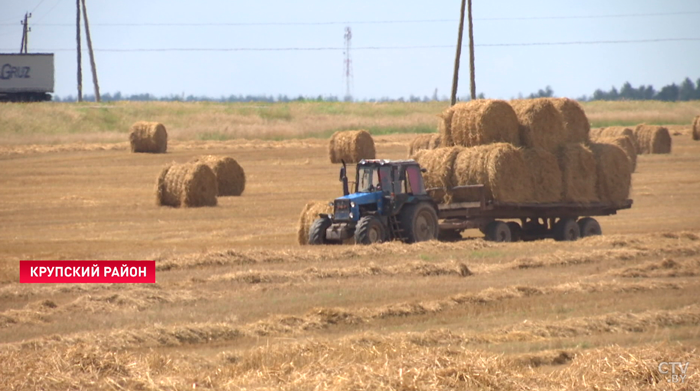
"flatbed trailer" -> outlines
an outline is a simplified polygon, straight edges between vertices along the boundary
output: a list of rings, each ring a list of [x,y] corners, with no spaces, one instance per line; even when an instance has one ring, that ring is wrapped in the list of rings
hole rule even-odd
[[[619,203],[592,202],[588,203],[561,202],[551,203],[517,203],[486,200],[482,185],[452,187],[450,197],[460,198],[460,193],[471,192],[480,194],[478,201],[456,202],[436,202],[436,208],[439,221],[440,237],[447,240],[458,237],[463,230],[475,228],[480,229],[486,236],[487,240],[504,241],[533,240],[547,238],[558,240],[575,240],[580,237],[600,235],[602,231],[599,224],[593,217],[613,215],[619,210],[631,208],[633,201],[629,199]],[[443,200],[448,193],[442,188],[426,189],[433,199]],[[501,220],[520,220],[520,222],[512,221],[506,222]]]

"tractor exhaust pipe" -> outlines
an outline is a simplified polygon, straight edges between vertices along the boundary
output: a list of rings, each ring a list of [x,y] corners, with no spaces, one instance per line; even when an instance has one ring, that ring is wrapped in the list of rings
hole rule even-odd
[[[349,193],[348,179],[346,173],[347,169],[346,167],[346,163],[341,158],[342,165],[343,165],[340,170],[340,179],[338,179],[342,182],[343,186],[343,193],[346,197]]]

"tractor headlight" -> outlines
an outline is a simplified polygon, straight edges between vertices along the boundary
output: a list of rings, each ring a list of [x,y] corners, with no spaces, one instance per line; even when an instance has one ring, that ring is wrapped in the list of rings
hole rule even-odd
[[[355,208],[356,206],[356,204],[355,203],[351,201],[350,204],[351,208]]]
[[[354,218],[354,214],[352,212],[350,213],[349,214],[350,219],[353,219]]]

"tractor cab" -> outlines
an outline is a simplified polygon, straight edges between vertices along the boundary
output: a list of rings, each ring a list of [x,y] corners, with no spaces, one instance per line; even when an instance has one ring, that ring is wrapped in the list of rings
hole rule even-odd
[[[409,241],[430,240],[437,231],[437,218],[434,210],[436,206],[426,192],[419,164],[413,160],[401,160],[395,161],[380,159],[360,160],[357,164],[356,176],[351,194],[345,163],[340,170],[340,180],[343,184],[343,195],[333,201],[333,214],[321,215],[310,231],[310,244],[318,244],[340,242],[355,236],[355,242],[366,243],[379,242],[394,239]],[[413,216],[417,204],[421,204],[421,210],[424,216],[421,222],[430,224],[429,232],[416,240],[413,230]],[[411,225],[410,232],[405,235],[401,220]]]

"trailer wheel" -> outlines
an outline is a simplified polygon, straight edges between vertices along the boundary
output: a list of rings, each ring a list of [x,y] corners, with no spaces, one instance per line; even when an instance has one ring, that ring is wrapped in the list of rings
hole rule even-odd
[[[486,226],[486,231],[485,238],[487,241],[502,242],[511,242],[511,231],[509,227],[505,222],[499,221],[493,221]]]
[[[598,222],[594,218],[586,217],[579,220],[578,223],[579,228],[581,237],[585,237],[598,235],[602,235],[602,230]]]
[[[438,220],[436,212],[433,206],[426,202],[406,206],[401,213],[400,220],[401,224],[407,243],[411,243],[423,241],[435,240],[438,238],[439,230]]]
[[[355,229],[355,240],[357,244],[370,244],[383,242],[387,240],[387,231],[379,218],[375,216],[370,215],[361,217]]]
[[[516,222],[508,222],[506,223],[510,230],[511,236],[511,241],[513,242],[517,242],[522,240],[522,229],[520,225]]]
[[[575,241],[581,236],[579,226],[576,222],[576,220],[571,218],[561,218],[553,227],[553,236],[556,241]]]
[[[308,245],[316,245],[331,244],[331,242],[326,239],[326,230],[332,225],[332,221],[327,217],[322,217],[315,220],[311,226],[309,230],[309,234]]]

